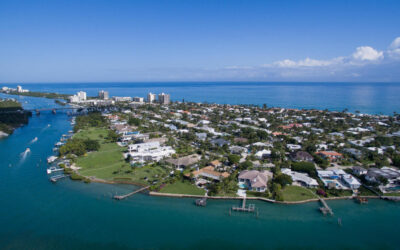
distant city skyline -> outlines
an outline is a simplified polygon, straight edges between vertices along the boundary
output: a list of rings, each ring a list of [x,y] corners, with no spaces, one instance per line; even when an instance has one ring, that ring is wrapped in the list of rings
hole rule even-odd
[[[181,81],[257,81],[378,82],[400,82],[400,1],[389,1],[356,0],[352,1],[220,1],[126,1],[86,1],[33,1],[24,0],[18,1],[5,0],[0,2],[0,83],[130,82]]]

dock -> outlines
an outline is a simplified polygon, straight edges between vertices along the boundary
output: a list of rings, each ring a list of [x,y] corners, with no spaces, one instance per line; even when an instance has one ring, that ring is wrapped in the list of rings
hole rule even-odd
[[[197,199],[195,203],[197,206],[201,206],[205,207],[207,204],[207,199],[205,196],[204,198],[198,199]]]
[[[50,173],[62,171],[65,169],[61,168],[55,168],[52,167],[47,169],[47,174],[52,174]]]
[[[50,180],[50,181],[54,183],[61,179],[68,177],[70,175],[61,174],[60,175],[56,175],[51,177]]]
[[[244,197],[242,201],[242,206],[232,206],[232,210],[234,211],[247,212],[255,212],[255,205],[253,204],[248,204],[250,205],[246,206],[246,197]]]
[[[320,210],[324,215],[329,214],[332,216],[334,215],[332,214],[334,214],[332,210],[328,205],[324,199],[320,198],[319,197],[321,204],[324,206],[320,207]]]
[[[113,198],[117,200],[122,200],[135,194],[143,191],[149,188],[150,188],[150,186],[146,186],[146,187],[141,188],[130,193],[123,195],[115,195]]]

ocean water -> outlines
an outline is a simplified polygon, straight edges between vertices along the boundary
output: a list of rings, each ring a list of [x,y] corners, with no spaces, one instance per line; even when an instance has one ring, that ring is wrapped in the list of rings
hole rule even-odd
[[[49,112],[44,112],[39,116],[33,115],[28,125],[18,129],[9,137],[0,141],[0,249],[161,249],[180,249],[184,248],[201,249],[209,248],[226,249],[271,249],[275,248],[334,249],[342,248],[361,249],[399,249],[398,225],[400,221],[400,203],[377,200],[370,200],[369,205],[359,205],[352,201],[327,201],[335,213],[334,217],[320,215],[318,202],[298,205],[280,205],[261,202],[254,202],[259,211],[259,217],[242,213],[234,213],[229,217],[228,209],[238,201],[209,201],[207,207],[195,207],[193,199],[182,199],[155,197],[139,194],[122,201],[114,201],[111,196],[128,192],[136,188],[128,185],[86,184],[65,179],[54,184],[50,182],[46,172],[46,158],[52,154],[52,148],[62,134],[71,129],[67,115],[61,112],[54,115]],[[53,100],[27,97],[18,97],[26,108],[39,108],[56,106]],[[22,154],[29,146],[31,153]],[[342,219],[342,226],[338,225],[338,218]],[[39,137],[36,142],[31,142],[35,137]]]
[[[205,102],[225,104],[252,104],[259,105],[266,104],[271,107],[300,108],[311,109],[309,108],[324,109],[339,111],[346,109],[352,112],[359,111],[363,113],[376,114],[386,114],[390,115],[394,112],[400,112],[400,83],[275,83],[269,82],[265,83],[261,82],[208,82],[204,83],[188,82],[171,82],[169,83],[85,83],[81,84],[77,83],[49,84],[26,84],[21,86],[33,90],[73,94],[80,90],[84,90],[91,96],[97,95],[99,90],[103,89],[109,91],[111,96],[137,96],[146,97],[148,92],[158,93],[163,92],[171,94],[171,99],[180,101],[183,100],[198,102]]]

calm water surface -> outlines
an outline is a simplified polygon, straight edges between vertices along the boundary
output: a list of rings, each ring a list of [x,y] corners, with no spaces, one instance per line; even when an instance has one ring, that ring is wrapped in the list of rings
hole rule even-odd
[[[272,248],[321,248],[400,249],[398,227],[400,220],[400,204],[371,199],[370,204],[362,206],[350,201],[328,201],[335,213],[335,217],[323,217],[319,212],[317,203],[298,205],[277,205],[260,202],[255,202],[260,212],[259,218],[246,214],[235,214],[229,217],[228,210],[237,201],[209,201],[207,208],[193,206],[193,199],[178,199],[154,197],[139,194],[120,202],[110,199],[114,193],[126,193],[136,187],[117,185],[107,185],[95,183],[87,184],[65,180],[52,185],[46,173],[46,158],[52,154],[52,148],[62,134],[71,129],[65,114],[54,115],[44,112],[38,117],[33,115],[28,125],[18,129],[8,138],[0,140],[0,249],[114,249],[137,248],[161,248],[172,249],[187,248],[202,249],[206,248],[239,249]],[[55,107],[54,100],[23,97],[19,99],[26,108]],[[28,146],[32,152],[24,156],[23,152]],[[342,220],[342,227],[337,222],[339,216]],[[34,137],[38,137],[37,141],[32,143]]]

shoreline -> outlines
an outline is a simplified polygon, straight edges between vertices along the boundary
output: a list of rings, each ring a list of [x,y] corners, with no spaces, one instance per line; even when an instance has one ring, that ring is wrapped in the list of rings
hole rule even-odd
[[[321,200],[316,198],[314,199],[310,199],[299,201],[278,201],[266,198],[260,197],[246,197],[246,200],[256,200],[277,204],[294,205],[299,204],[303,204],[313,202],[318,202]],[[167,197],[172,198],[203,198],[206,196],[200,195],[193,195],[179,194],[165,193],[153,192],[149,192],[149,196]],[[239,197],[219,196],[209,196],[205,197],[208,199],[221,200],[242,200],[243,198],[244,197]],[[344,196],[342,197],[336,197],[322,198],[325,200],[354,200],[355,197],[351,196]],[[358,196],[362,198],[375,199],[380,199],[380,197],[378,196]]]

